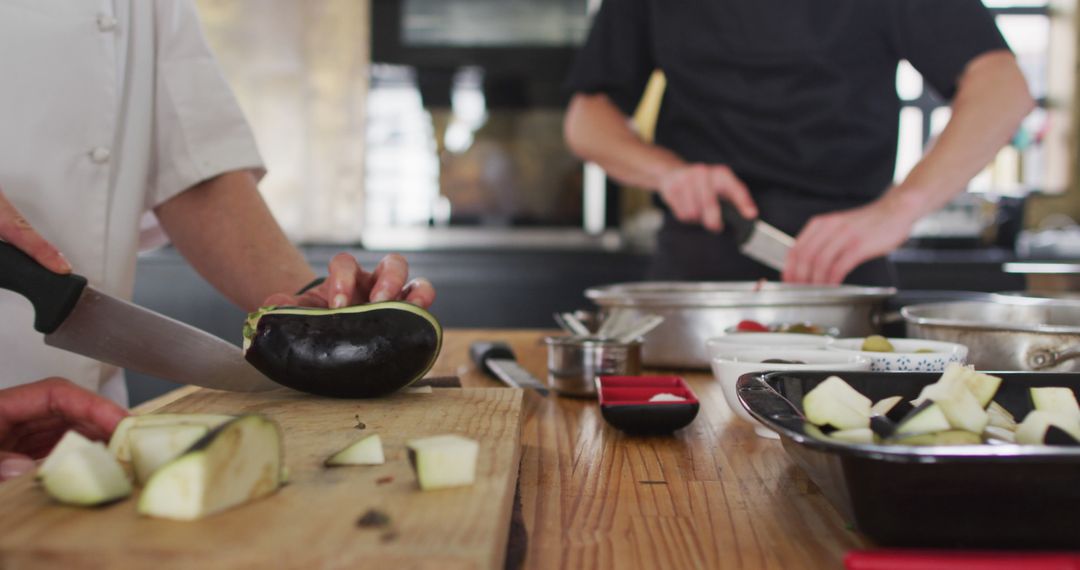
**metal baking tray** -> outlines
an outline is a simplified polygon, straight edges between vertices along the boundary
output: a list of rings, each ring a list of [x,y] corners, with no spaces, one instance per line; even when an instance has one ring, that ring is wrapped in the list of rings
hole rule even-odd
[[[1003,445],[924,447],[842,444],[820,440],[808,435],[801,405],[804,394],[833,373],[825,372],[776,372],[743,375],[736,383],[740,401],[750,413],[780,435],[784,449],[809,476],[844,518],[863,534],[880,545],[932,547],[1031,548],[1080,548],[1080,448]],[[1064,386],[1079,391],[1080,373],[997,372],[1004,380],[995,400],[1021,420],[1031,408],[1027,388],[1041,386]],[[915,399],[923,386],[937,381],[941,374],[919,373],[835,372],[858,391],[875,401],[893,395]]]

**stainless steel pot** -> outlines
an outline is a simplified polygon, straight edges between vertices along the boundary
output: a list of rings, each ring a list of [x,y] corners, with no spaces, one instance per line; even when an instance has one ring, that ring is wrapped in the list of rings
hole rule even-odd
[[[664,317],[664,323],[645,336],[642,357],[645,366],[657,368],[709,368],[706,340],[719,335],[746,319],[768,324],[805,322],[836,330],[841,336],[861,336],[874,333],[885,299],[894,294],[896,289],[847,286],[832,287],[746,282],[644,282],[611,285],[588,289],[584,294],[598,305],[606,318],[616,311],[629,312],[632,317],[652,313]]]
[[[1016,371],[1080,372],[1080,302],[1018,297],[999,296],[992,301],[940,303],[908,306],[901,310],[909,337],[955,342],[969,346],[968,362],[983,370]]]

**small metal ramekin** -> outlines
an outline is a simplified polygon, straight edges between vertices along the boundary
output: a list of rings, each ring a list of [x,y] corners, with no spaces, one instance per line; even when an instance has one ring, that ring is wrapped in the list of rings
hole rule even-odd
[[[641,352],[642,342],[638,340],[627,343],[603,339],[562,336],[545,337],[548,353],[548,383],[559,395],[575,397],[596,397],[595,377],[605,375],[639,375],[641,368]]]

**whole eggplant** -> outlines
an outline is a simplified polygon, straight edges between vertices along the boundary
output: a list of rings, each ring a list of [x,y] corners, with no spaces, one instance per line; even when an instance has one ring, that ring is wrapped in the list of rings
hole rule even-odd
[[[369,398],[389,394],[405,387],[424,376],[433,365],[441,348],[442,329],[435,317],[423,309],[407,303],[392,301],[334,309],[291,307],[267,307],[250,314],[244,328],[244,354],[247,361],[274,381],[291,388],[316,395],[343,398]]]

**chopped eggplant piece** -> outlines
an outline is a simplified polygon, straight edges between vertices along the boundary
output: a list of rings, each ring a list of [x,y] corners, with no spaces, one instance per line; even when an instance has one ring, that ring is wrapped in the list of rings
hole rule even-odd
[[[1037,410],[1029,413],[1019,425],[1015,433],[1016,443],[1034,445],[1049,443],[1046,440],[1050,426],[1056,427],[1073,438],[1080,440],[1080,422],[1077,418],[1051,412]]]
[[[477,441],[456,435],[443,435],[408,441],[407,446],[410,463],[416,473],[419,485],[424,490],[429,490],[471,485],[475,482],[479,445]]]
[[[988,415],[975,396],[968,388],[967,384],[961,380],[953,383],[940,382],[929,387],[923,392],[929,399],[939,405],[949,422],[952,428],[975,433],[981,433],[989,421]]]
[[[870,428],[874,433],[883,438],[891,437],[896,431],[897,424],[883,415],[875,415],[870,417]]]
[[[138,512],[146,515],[178,520],[193,520],[272,494],[282,485],[282,438],[279,426],[270,419],[256,415],[246,415],[235,419],[211,431],[180,456],[158,469],[150,478],[143,491],[138,504]]]
[[[806,416],[809,421],[819,426],[830,425],[838,429],[869,428],[871,401],[838,377],[832,376],[819,384],[804,396],[803,407]]]
[[[327,467],[350,465],[377,465],[386,463],[380,436],[376,434],[372,434],[357,441],[331,456],[324,462]]]
[[[91,442],[68,450],[57,456],[41,479],[46,492],[55,499],[66,504],[81,506],[93,506],[107,503],[121,499],[131,494],[132,488],[130,481],[118,461],[109,453],[104,444]]]
[[[993,425],[988,425],[984,430],[982,435],[987,441],[987,443],[1015,443],[1015,436],[1014,431]]]
[[[180,455],[198,440],[207,434],[210,429],[204,425],[188,424],[174,424],[176,425],[136,426],[129,430],[128,437],[136,481],[144,485],[157,469]]]
[[[1080,407],[1072,389],[1065,387],[1042,387],[1040,388],[1031,388],[1029,392],[1034,409],[1074,417],[1080,420]]]
[[[884,416],[904,399],[900,396],[891,396],[878,401],[879,402],[874,403],[871,409],[871,415]]]
[[[110,452],[120,461],[128,462],[132,460],[128,435],[130,429],[137,426],[158,426],[184,424],[202,425],[209,429],[213,429],[235,418],[235,416],[219,414],[149,414],[129,416],[123,419],[117,426],[113,433],[108,446]]]
[[[987,408],[989,420],[989,425],[1005,429],[1010,431],[1015,432],[1018,425],[1013,415],[1006,409],[996,402],[992,401]]]
[[[916,407],[900,396],[893,396],[881,400],[874,405],[871,411],[873,415],[883,416],[895,424],[900,421],[905,417]]]
[[[952,427],[940,406],[931,400],[927,400],[918,406],[896,425],[895,436],[913,435],[948,431]]]
[[[951,430],[934,433],[926,433],[896,438],[892,443],[900,445],[925,446],[977,445],[982,443],[981,435],[961,430]]]
[[[251,314],[245,324],[243,349],[246,360],[274,381],[294,389],[322,396],[349,398],[362,398],[382,396],[404,388],[423,377],[433,364],[441,348],[442,330],[435,317],[420,307],[404,302],[391,301],[333,309],[322,309],[291,307],[268,307]]]
[[[964,379],[969,389],[976,397],[982,407],[988,406],[997,392],[1002,382],[1001,377],[986,374],[975,371],[973,367],[969,367],[966,374],[964,375]]]
[[[866,444],[875,444],[875,433],[869,428],[853,428],[855,429],[839,430],[835,431],[828,435],[830,439],[847,443]]]
[[[52,469],[58,461],[59,457],[67,453],[84,447],[93,446],[93,442],[75,430],[68,430],[61,438],[37,470],[36,479],[42,479],[48,471]]]
[[[1049,425],[1044,436],[1043,442],[1048,445],[1073,446],[1080,446],[1080,438],[1075,437],[1062,429],[1054,425]]]

